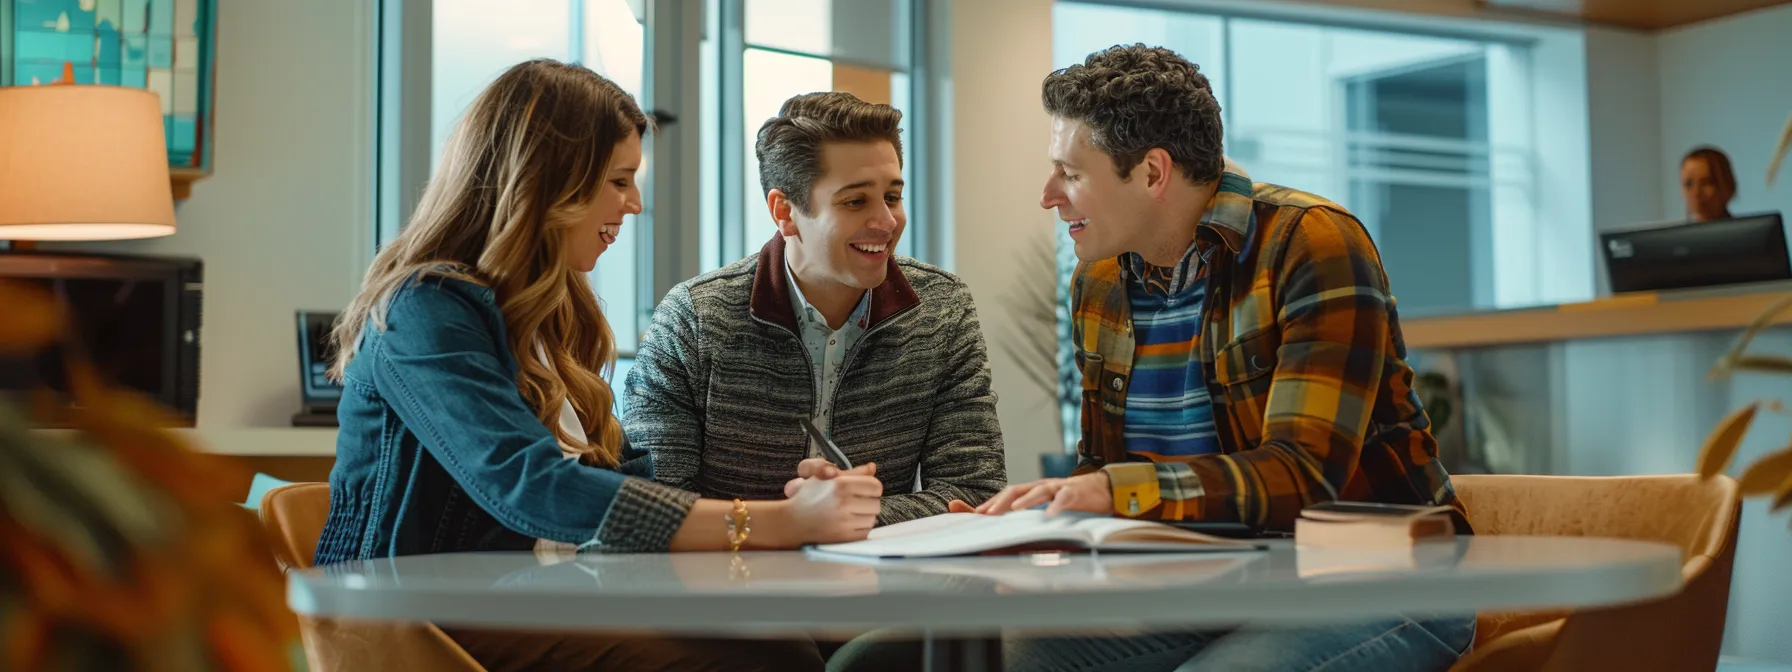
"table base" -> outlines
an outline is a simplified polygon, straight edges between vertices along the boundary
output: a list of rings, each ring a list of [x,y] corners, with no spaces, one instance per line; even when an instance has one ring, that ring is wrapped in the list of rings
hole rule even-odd
[[[924,659],[926,672],[1002,672],[1003,668],[1001,637],[972,638],[937,635],[928,630],[924,637]]]

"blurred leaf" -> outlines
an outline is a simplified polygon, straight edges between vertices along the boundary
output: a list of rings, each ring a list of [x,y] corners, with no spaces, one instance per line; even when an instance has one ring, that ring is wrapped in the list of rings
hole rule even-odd
[[[0,313],[6,316],[6,320],[0,322],[0,353],[10,352],[15,353],[35,351],[44,347],[55,339],[61,328],[61,311],[49,294],[20,284],[0,282]]]
[[[1771,186],[1775,181],[1779,169],[1789,149],[1792,149],[1792,116],[1790,116],[1780,138],[1777,148],[1773,152],[1767,174],[1767,185]]]
[[[1058,435],[1065,437],[1067,451],[1074,447],[1074,438],[1080,431],[1073,418],[1081,399],[1081,382],[1071,338],[1068,283],[1078,262],[1067,238],[1035,236],[1026,246],[1013,248],[1011,257],[1020,275],[1036,279],[1051,278],[1050,282],[1027,281],[999,299],[1009,315],[1027,326],[991,338],[990,347],[1008,354],[1020,378],[1043,395],[1056,397],[1057,412],[1049,422],[1058,426]]]
[[[1729,375],[1744,357],[1747,347],[1758,333],[1774,321],[1780,313],[1792,305],[1792,296],[1787,296],[1770,305],[1757,315],[1753,322],[1747,327],[1730,349],[1718,362],[1710,373],[1712,379],[1720,379]]]
[[[1745,355],[1737,359],[1733,366],[1733,370],[1745,370],[1771,373],[1792,374],[1792,359],[1768,355]]]
[[[243,672],[292,668],[289,653],[297,638],[297,623],[284,602],[282,577],[270,558],[264,529],[234,501],[241,464],[202,452],[166,428],[169,411],[142,394],[114,386],[76,351],[63,362],[73,405],[41,388],[19,398],[0,397],[0,669],[123,669]],[[67,326],[56,305],[39,293],[0,283],[0,352],[12,348],[25,357],[42,355]],[[32,421],[75,428],[67,437],[28,431]]]
[[[1792,503],[1792,478],[1789,478],[1780,484],[1778,493],[1770,506],[1770,512],[1776,512]]]
[[[255,627],[245,613],[219,613],[213,615],[206,624],[206,638],[214,654],[229,669],[246,671],[270,671],[287,669],[282,645],[265,630]]]
[[[1435,371],[1427,371],[1416,374],[1413,387],[1421,398],[1421,406],[1431,421],[1434,435],[1447,426],[1454,415],[1454,392],[1447,377]]]
[[[1722,474],[1734,456],[1741,439],[1748,429],[1759,406],[1756,402],[1734,412],[1724,419],[1713,433],[1708,436],[1700,452],[1697,464],[1697,470],[1702,479]]]
[[[1792,478],[1792,446],[1780,451],[1764,456],[1752,464],[1739,479],[1740,492],[1743,497],[1775,494],[1777,486]]]

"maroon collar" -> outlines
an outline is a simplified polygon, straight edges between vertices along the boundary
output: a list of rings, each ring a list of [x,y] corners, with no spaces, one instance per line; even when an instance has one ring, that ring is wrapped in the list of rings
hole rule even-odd
[[[783,235],[775,235],[762,249],[758,257],[748,311],[755,318],[786,327],[794,332],[801,331],[792,306],[788,275],[784,272],[786,243]],[[920,302],[918,296],[901,271],[892,254],[885,281],[871,290],[871,300],[867,330]]]

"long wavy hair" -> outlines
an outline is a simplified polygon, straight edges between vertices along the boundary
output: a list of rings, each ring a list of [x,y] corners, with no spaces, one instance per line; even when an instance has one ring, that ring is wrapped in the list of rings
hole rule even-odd
[[[587,465],[610,467],[618,465],[623,430],[611,411],[614,395],[606,380],[616,360],[614,337],[585,275],[567,265],[562,256],[570,230],[598,194],[614,148],[631,133],[646,135],[651,124],[634,100],[618,86],[587,68],[538,58],[506,70],[473,101],[448,138],[435,171],[403,233],[378,253],[357,296],[341,314],[331,336],[336,353],[329,375],[340,381],[368,322],[383,330],[386,308],[395,291],[427,276],[461,279],[494,288],[506,329],[508,346],[519,365],[517,388],[545,426]],[[570,400],[581,421],[585,436],[567,436],[557,420],[564,400]],[[537,348],[553,363],[543,364]]]

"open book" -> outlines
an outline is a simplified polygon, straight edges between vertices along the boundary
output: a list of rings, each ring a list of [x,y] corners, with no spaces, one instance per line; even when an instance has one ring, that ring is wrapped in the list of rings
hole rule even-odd
[[[996,516],[968,513],[948,513],[886,526],[873,530],[865,541],[813,546],[816,553],[877,558],[919,558],[1012,553],[1030,551],[1170,552],[1177,553],[1257,550],[1263,547],[1248,540],[1228,539],[1202,534],[1153,521],[1123,519],[1084,513],[1063,513],[1049,517],[1039,510],[1027,510]]]

